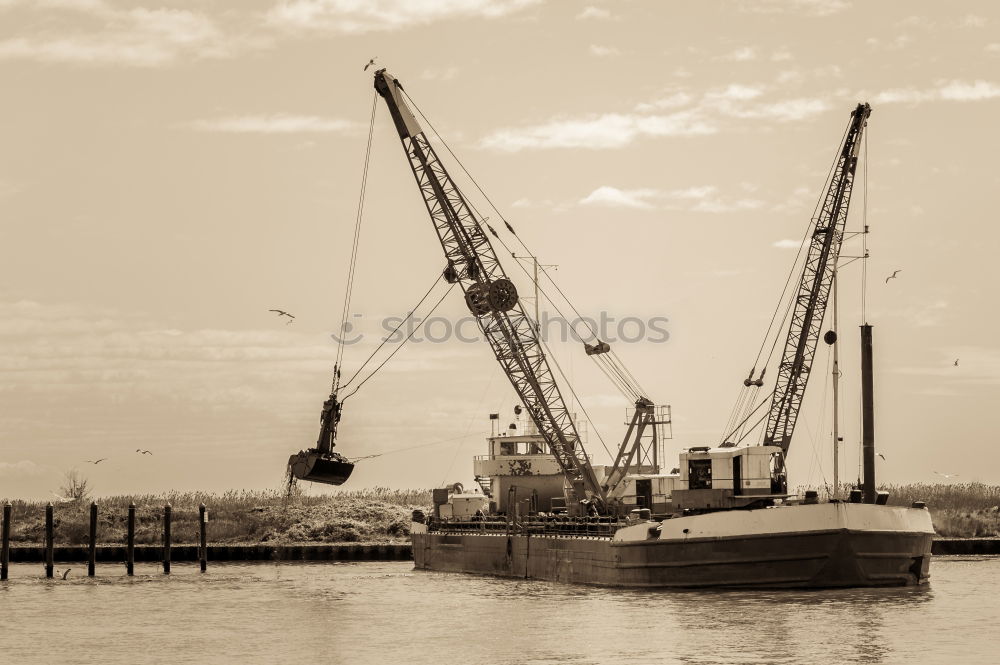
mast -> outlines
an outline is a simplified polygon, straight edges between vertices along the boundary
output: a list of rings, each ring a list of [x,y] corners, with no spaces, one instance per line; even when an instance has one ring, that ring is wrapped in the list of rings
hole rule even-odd
[[[821,210],[812,227],[812,235],[795,300],[786,342],[770,407],[763,441],[765,445],[775,445],[781,448],[782,456],[777,459],[775,473],[783,470],[783,457],[787,454],[810,373],[843,238],[863,132],[871,111],[869,104],[858,104],[853,112],[833,170]]]
[[[833,338],[832,378],[833,412],[833,498],[839,493],[839,446],[840,442],[839,429],[839,381],[840,377],[839,366],[838,312],[838,286],[837,271],[835,267],[832,284],[833,316]]]
[[[507,277],[482,224],[440,160],[403,97],[402,85],[382,68],[375,73],[374,87],[387,104],[406,156],[446,257],[445,279],[462,287],[467,304],[505,373],[578,497],[584,494],[604,506],[607,502],[606,490],[600,484],[584,450],[581,439],[542,349],[538,329],[527,314],[513,284]]]
[[[875,462],[874,436],[873,369],[873,355],[872,326],[867,324],[861,325],[861,354],[862,390],[862,432],[863,454],[863,481],[862,486],[864,503],[876,503]]]

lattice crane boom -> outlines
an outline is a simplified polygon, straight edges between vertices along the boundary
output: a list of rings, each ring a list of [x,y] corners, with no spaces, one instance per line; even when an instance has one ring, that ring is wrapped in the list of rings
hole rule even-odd
[[[547,361],[535,326],[524,310],[514,285],[508,278],[480,221],[438,157],[404,98],[399,82],[383,69],[375,73],[374,88],[386,102],[417,184],[447,259],[444,278],[461,286],[468,306],[508,378],[568,480],[577,491],[582,488],[587,496],[605,506],[607,497],[590,464],[573,420]]]
[[[869,104],[859,104],[853,112],[820,212],[813,225],[811,238],[792,313],[791,320],[767,420],[764,438],[764,445],[777,445],[787,454],[813,361],[842,243],[863,135],[871,110]]]

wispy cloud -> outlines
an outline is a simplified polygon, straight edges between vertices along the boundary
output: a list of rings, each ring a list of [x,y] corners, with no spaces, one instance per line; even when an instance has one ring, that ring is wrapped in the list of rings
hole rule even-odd
[[[542,124],[498,130],[480,140],[480,147],[510,152],[531,149],[574,148],[607,149],[623,147],[642,137],[694,136],[718,133],[726,119],[736,118],[776,122],[800,121],[826,111],[831,105],[823,98],[794,98],[765,103],[756,100],[766,92],[766,87],[732,84],[724,87],[710,90],[698,98],[685,91],[672,90],[667,96],[635,105],[633,113],[610,113],[580,117],[558,117]],[[660,112],[673,109],[669,114]]]
[[[480,145],[486,148],[512,152],[527,149],[563,148],[583,148],[598,149],[619,148],[629,144],[641,136],[684,136],[714,133],[716,128],[688,111],[664,115],[608,114],[572,119],[558,119],[544,124],[524,128],[499,130],[481,140]]]
[[[873,98],[873,103],[883,104],[892,103],[900,103],[915,104],[932,101],[956,101],[963,102],[988,100],[1000,97],[1000,85],[989,81],[979,80],[972,82],[954,80],[940,83],[935,87],[922,89],[914,88],[899,88],[886,90],[879,93]]]
[[[41,466],[30,460],[20,460],[16,462],[0,462],[0,477],[9,476],[33,476],[42,475],[44,470]]]
[[[474,18],[493,19],[510,15],[540,2],[540,0],[423,0],[419,2],[411,2],[404,0],[369,0],[365,2],[354,0],[284,0],[271,8],[266,15],[267,23],[280,29],[299,31],[321,31],[351,34],[398,30],[448,19]]]
[[[972,14],[968,14],[963,17],[960,22],[963,27],[976,28],[985,27],[988,22],[986,18]]]
[[[819,16],[826,16],[838,13],[851,7],[849,0],[740,0],[739,4],[740,10],[749,13],[775,14],[780,13],[801,13]]]
[[[624,207],[644,209],[651,209],[655,207],[650,201],[658,195],[657,189],[640,189],[624,190],[608,186],[600,186],[579,202],[583,205],[598,205],[614,207]]]
[[[740,62],[751,61],[757,59],[757,53],[755,48],[751,47],[742,47],[719,58],[720,60]]]
[[[720,196],[716,187],[707,185],[671,190],[662,190],[649,188],[629,189],[621,189],[611,186],[598,187],[580,201],[580,205],[591,206],[619,207],[649,210],[687,210],[695,212],[722,213],[760,208],[764,202],[754,199],[733,199]]]
[[[590,54],[599,57],[617,56],[621,54],[618,48],[606,46],[591,44],[589,47]]]
[[[612,14],[608,9],[591,6],[586,6],[575,18],[578,20],[608,20],[613,18]]]
[[[208,120],[204,119],[189,123],[188,127],[199,131],[233,133],[282,134],[305,133],[347,133],[355,129],[355,123],[342,119],[309,115],[279,114],[265,115],[240,115]]]
[[[801,240],[787,239],[781,239],[772,243],[773,247],[781,249],[797,249],[802,245]]]
[[[40,22],[46,29],[0,41],[0,59],[13,59],[93,65],[117,65],[141,67],[158,67],[170,64],[182,58],[217,58],[230,57],[248,45],[264,46],[268,39],[226,35],[208,15],[191,10],[140,7],[120,9],[100,0],[92,0],[79,2],[49,0],[38,3],[18,3],[44,15]]]

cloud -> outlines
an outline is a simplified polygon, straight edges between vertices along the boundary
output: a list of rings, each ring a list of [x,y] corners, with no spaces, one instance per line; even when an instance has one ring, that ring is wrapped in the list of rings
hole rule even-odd
[[[741,11],[749,13],[774,14],[781,13],[801,13],[819,16],[828,16],[845,10],[851,7],[851,3],[847,0],[740,0],[739,6]]]
[[[20,460],[16,462],[0,462],[0,477],[9,476],[34,476],[43,475],[45,472],[44,468],[30,460]]]
[[[149,9],[141,7],[120,10],[101,1],[75,2],[49,0],[45,2],[25,5],[45,16],[39,23],[47,29],[0,41],[0,59],[16,59],[98,66],[117,65],[140,67],[163,67],[183,58],[229,58],[249,44],[261,46],[268,40],[228,36],[207,15],[189,10],[161,8]]]
[[[363,2],[356,0],[285,0],[272,7],[266,14],[266,22],[270,25],[284,30],[360,34],[370,32],[399,30],[444,20],[470,18],[495,19],[515,13],[538,3],[541,0],[423,0],[419,2],[408,0],[370,0]]]
[[[951,101],[978,101],[1000,97],[1000,86],[988,81],[977,80],[972,84],[959,81],[953,81],[941,87],[939,91],[941,99]]]
[[[694,212],[721,213],[760,208],[763,204],[762,201],[751,199],[732,200],[717,196],[717,187],[706,185],[673,190],[662,190],[645,188],[625,190],[610,186],[601,186],[579,201],[580,205],[595,205],[639,209],[686,210]]]
[[[961,19],[961,24],[963,27],[980,28],[985,26],[988,21],[983,17],[971,14],[968,14]]]
[[[752,47],[744,47],[719,58],[723,60],[741,62],[751,61],[757,59],[756,50]]]
[[[819,98],[796,98],[763,103],[757,101],[767,90],[766,86],[730,85],[710,90],[697,98],[684,90],[673,90],[668,96],[637,104],[632,113],[611,113],[578,117],[558,117],[545,123],[517,128],[502,128],[482,138],[478,145],[483,148],[511,152],[533,149],[578,148],[601,149],[622,148],[643,137],[692,136],[718,133],[726,118],[752,119],[773,122],[801,121],[830,109],[829,101]],[[669,113],[659,112],[671,109]]]
[[[956,101],[963,102],[988,100],[1000,97],[1000,86],[992,82],[981,80],[970,82],[954,80],[949,82],[940,82],[937,87],[924,89],[908,88],[899,88],[886,90],[879,93],[873,98],[873,102],[878,104],[897,103],[915,104],[932,101]]]
[[[558,119],[544,124],[516,129],[501,129],[483,138],[480,142],[481,147],[509,152],[514,152],[526,149],[573,148],[607,149],[624,147],[641,136],[686,136],[712,133],[716,131],[712,125],[690,113],[680,112],[666,115],[648,115],[612,113],[575,119]]]
[[[652,189],[645,189],[623,190],[608,186],[600,186],[579,202],[583,205],[601,205],[613,207],[624,207],[644,209],[653,209],[653,204],[648,200],[657,196],[657,191]]]
[[[209,132],[273,134],[312,133],[334,133],[343,134],[352,131],[355,127],[355,123],[344,119],[307,115],[299,115],[278,113],[267,115],[249,115],[233,116],[211,120],[198,120],[187,125],[192,129]]]
[[[984,50],[990,53],[1000,53],[1000,43],[992,43],[985,46]]]
[[[592,6],[586,6],[575,18],[578,20],[588,20],[592,19],[599,20],[608,20],[614,17],[609,10]]]
[[[589,47],[590,54],[599,57],[617,56],[621,54],[618,48],[591,44]]]
[[[690,94],[683,92],[676,93],[650,102],[641,103],[636,106],[635,110],[641,112],[649,112],[680,107],[690,104],[694,99]]]
[[[781,249],[797,249],[802,245],[801,240],[787,239],[782,239],[772,243],[772,246]]]

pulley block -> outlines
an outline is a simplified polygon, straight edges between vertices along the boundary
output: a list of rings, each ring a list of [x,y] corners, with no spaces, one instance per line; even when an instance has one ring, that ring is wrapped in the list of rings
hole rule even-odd
[[[488,285],[477,283],[469,286],[466,290],[465,297],[468,308],[473,315],[480,317],[488,314],[491,310],[489,299],[490,291]]]
[[[488,298],[490,306],[496,311],[508,311],[514,308],[518,301],[518,295],[515,285],[509,280],[501,278],[489,283],[489,289]]]

